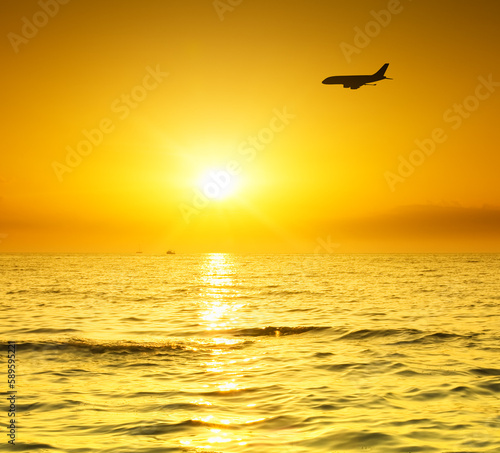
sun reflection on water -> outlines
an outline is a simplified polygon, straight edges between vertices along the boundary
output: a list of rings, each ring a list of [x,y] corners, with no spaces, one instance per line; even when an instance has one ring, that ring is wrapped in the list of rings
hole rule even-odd
[[[244,305],[237,302],[240,293],[234,281],[235,267],[232,259],[230,255],[217,253],[208,255],[202,267],[203,272],[201,280],[204,285],[200,294],[203,307],[201,317],[204,322],[207,331],[226,330],[235,327],[239,318],[237,313]]]
[[[240,312],[245,306],[239,297],[240,293],[236,279],[234,257],[226,254],[211,254],[206,256],[202,265],[201,286],[199,297],[199,316],[207,334],[216,334],[205,343],[205,339],[201,340],[208,349],[211,358],[203,362],[205,376],[204,391],[208,388],[220,395],[231,394],[246,390],[241,380],[244,373],[253,368],[256,358],[245,356],[244,349],[237,346],[244,344],[245,340],[231,336],[235,329],[241,328]],[[193,418],[207,430],[195,438],[187,438],[179,439],[180,444],[185,447],[195,448],[200,451],[213,449],[222,444],[244,446],[249,442],[249,432],[242,432],[241,428],[264,420],[253,411],[256,405],[241,402],[241,412],[234,412],[234,402],[219,400],[210,401],[211,400],[199,399],[191,401],[200,408],[199,417]]]

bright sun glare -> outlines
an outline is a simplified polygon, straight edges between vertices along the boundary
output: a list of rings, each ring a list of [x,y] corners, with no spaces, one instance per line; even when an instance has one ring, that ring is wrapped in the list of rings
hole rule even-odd
[[[198,187],[206,198],[213,200],[224,200],[235,194],[239,186],[239,182],[236,175],[230,173],[224,169],[211,169],[203,173],[199,179]]]

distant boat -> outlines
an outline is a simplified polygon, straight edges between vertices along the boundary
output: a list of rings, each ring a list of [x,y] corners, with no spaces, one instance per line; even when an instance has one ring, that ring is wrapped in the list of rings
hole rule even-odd
[[[138,254],[142,254],[144,252],[140,251],[135,252]]]
[[[175,254],[175,251],[171,250],[168,250],[166,253],[166,254],[171,255],[171,254]]]

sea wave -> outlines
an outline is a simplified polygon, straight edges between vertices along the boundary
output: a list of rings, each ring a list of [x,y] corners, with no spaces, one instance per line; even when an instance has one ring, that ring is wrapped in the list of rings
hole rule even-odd
[[[251,343],[246,340],[232,340],[213,338],[215,339],[165,339],[150,341],[142,341],[122,340],[112,341],[78,338],[72,338],[56,341],[41,341],[23,342],[17,343],[16,349],[35,352],[44,351],[84,351],[92,353],[153,353],[157,354],[189,351],[193,352],[227,348],[238,348],[243,347]],[[6,346],[6,342],[2,342]]]
[[[329,329],[331,328],[328,326],[295,326],[297,327],[289,326],[268,326],[266,327],[241,329],[237,329],[226,331],[236,336],[250,336],[254,337],[263,336],[279,336],[300,334],[311,331],[319,331]]]
[[[399,329],[362,329],[349,332],[337,338],[337,340],[362,340],[385,339],[391,340],[394,339],[400,339],[390,344],[396,345],[426,343],[441,343],[446,341],[463,340],[470,340],[475,338],[480,334],[476,333],[461,334],[438,331],[440,332],[431,332],[410,328],[401,328]]]

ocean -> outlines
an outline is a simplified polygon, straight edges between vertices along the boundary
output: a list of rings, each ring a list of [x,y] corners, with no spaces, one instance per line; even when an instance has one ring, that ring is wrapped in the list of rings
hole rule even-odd
[[[500,254],[276,255],[239,255],[225,254],[169,255],[1,254],[0,259],[0,301],[2,396],[0,451],[133,453],[180,452],[331,453],[500,452]],[[15,445],[9,444],[9,400],[15,390]],[[15,356],[15,386],[8,388],[8,356]]]

